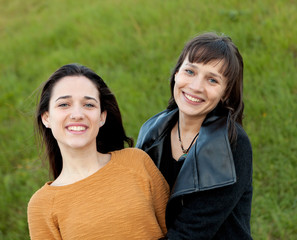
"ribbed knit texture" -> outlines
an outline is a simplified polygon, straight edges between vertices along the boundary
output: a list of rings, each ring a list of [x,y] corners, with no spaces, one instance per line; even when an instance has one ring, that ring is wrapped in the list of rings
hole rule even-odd
[[[118,151],[112,152],[110,161],[101,169],[92,175],[82,180],[72,184],[64,186],[52,186],[47,183],[33,195],[28,205],[28,220],[31,240],[41,240],[62,239],[66,240],[115,239],[119,240],[132,239],[157,239],[165,235],[166,231],[165,220],[165,210],[169,194],[168,184],[147,154],[141,150],[133,148],[129,148]]]

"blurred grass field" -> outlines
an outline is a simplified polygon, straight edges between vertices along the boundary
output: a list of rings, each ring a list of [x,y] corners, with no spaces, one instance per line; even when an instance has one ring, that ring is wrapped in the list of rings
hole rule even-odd
[[[251,224],[253,239],[297,239],[297,141],[297,81],[296,77],[297,55],[297,5],[295,0],[255,0],[247,1],[231,0],[227,1],[211,0],[206,1],[190,0],[149,0],[90,0],[78,1],[0,0],[0,170],[0,239],[10,240],[29,239],[27,227],[26,208],[31,195],[48,180],[47,168],[40,161],[34,140],[33,119],[38,87],[51,73],[64,64],[76,62],[90,67],[103,78],[115,94],[119,103],[127,133],[136,140],[139,128],[145,120],[166,107],[169,96],[169,75],[185,42],[197,34],[207,31],[222,32],[231,37],[242,53],[245,63],[244,84],[245,115],[244,126],[252,142],[254,155],[254,193]]]

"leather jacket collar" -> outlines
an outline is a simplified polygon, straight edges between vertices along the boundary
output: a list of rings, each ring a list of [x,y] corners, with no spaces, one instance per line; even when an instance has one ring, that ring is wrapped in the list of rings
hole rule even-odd
[[[227,123],[228,117],[215,109],[207,116],[200,129],[200,133],[197,140],[190,150],[181,169],[171,193],[171,199],[178,196],[195,192],[207,190],[229,185],[236,183],[236,176],[234,163],[230,145],[228,138],[228,132]],[[137,142],[136,147],[141,148],[149,154],[159,169],[162,155],[165,136],[169,133],[176,122],[178,117],[178,109],[173,110],[166,110],[154,116],[145,123],[140,130]]]

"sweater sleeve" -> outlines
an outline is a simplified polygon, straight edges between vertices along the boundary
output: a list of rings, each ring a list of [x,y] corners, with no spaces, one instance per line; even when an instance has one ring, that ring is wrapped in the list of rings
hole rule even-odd
[[[145,165],[147,172],[149,176],[150,186],[150,190],[151,194],[152,202],[156,216],[156,217],[164,235],[165,235],[167,231],[165,221],[165,211],[169,196],[169,186],[165,179],[161,173],[157,168],[153,162],[149,155],[144,152],[143,151],[145,158]]]
[[[169,205],[173,206],[167,210],[167,222],[168,232],[167,236],[169,240],[182,239],[211,239],[215,236],[220,235],[220,228],[225,223],[227,218],[235,219],[229,227],[233,231],[228,239],[250,239],[241,237],[237,238],[235,236],[249,236],[249,222],[251,207],[252,181],[252,151],[250,143],[246,135],[242,135],[238,137],[236,147],[233,152],[234,161],[237,175],[237,182],[232,185],[186,195],[181,198],[173,199],[174,203]]]
[[[52,196],[42,188],[33,195],[29,202],[27,211],[28,215],[28,223],[30,236],[31,240],[38,240],[42,239],[53,240],[58,240],[62,239],[59,230],[57,222],[53,216],[52,210],[53,200],[53,196]]]

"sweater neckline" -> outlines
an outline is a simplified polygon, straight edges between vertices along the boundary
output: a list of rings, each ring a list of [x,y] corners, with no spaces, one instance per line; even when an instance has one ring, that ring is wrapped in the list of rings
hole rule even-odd
[[[95,172],[85,178],[82,179],[73,183],[61,186],[55,186],[49,185],[54,181],[49,181],[45,183],[44,187],[49,190],[63,190],[75,188],[86,185],[85,184],[85,183],[89,184],[89,183],[92,179],[98,177],[96,176],[102,173],[109,169],[112,164],[113,164],[114,160],[115,151],[111,152],[108,152],[108,154],[111,154],[111,158],[110,159],[106,164],[106,165],[99,169]]]

